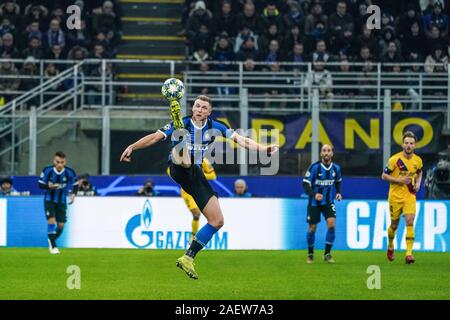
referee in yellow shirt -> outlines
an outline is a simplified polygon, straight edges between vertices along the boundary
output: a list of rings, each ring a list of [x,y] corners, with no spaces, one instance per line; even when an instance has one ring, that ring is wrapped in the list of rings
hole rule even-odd
[[[383,180],[390,182],[389,194],[388,198],[391,220],[391,224],[388,230],[388,238],[389,240],[387,254],[388,261],[393,261],[395,257],[394,254],[394,240],[401,215],[404,215],[406,223],[406,243],[407,247],[405,261],[408,264],[414,263],[415,259],[412,252],[414,241],[414,223],[416,211],[416,194],[420,189],[422,174],[423,163],[421,158],[414,153],[415,145],[418,138],[411,131],[407,131],[403,136],[403,151],[391,156],[382,175]]]

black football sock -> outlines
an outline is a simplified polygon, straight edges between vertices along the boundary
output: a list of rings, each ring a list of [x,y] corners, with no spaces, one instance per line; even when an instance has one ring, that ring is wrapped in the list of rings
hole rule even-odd
[[[330,254],[332,246],[332,244],[326,243],[325,248],[325,253],[324,253],[325,255]]]
[[[55,224],[51,224],[51,223],[47,225],[48,229],[48,238],[50,241],[52,248],[55,248],[56,246],[56,241],[55,243],[56,237],[56,233],[57,225]]]
[[[192,258],[195,258],[196,254],[202,249],[203,249],[203,245],[199,243],[195,238],[191,243],[189,248],[186,252],[185,255]]]
[[[56,234],[48,234],[48,238],[50,241],[52,248],[55,248],[56,246]]]

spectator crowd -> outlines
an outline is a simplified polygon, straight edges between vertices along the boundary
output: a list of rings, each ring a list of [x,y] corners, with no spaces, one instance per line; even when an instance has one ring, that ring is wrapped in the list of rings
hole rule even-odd
[[[402,62],[428,62],[430,67],[448,58],[448,13],[449,7],[446,0],[411,0],[397,1],[383,0],[272,0],[260,1],[250,0],[188,1],[182,19],[190,57],[197,61],[244,61],[249,60],[267,62],[339,61],[343,59],[358,62],[368,61],[393,63]],[[381,29],[370,30],[366,24],[368,16],[367,9],[372,3],[381,7]],[[435,52],[440,49],[440,53]]]
[[[446,74],[448,65],[449,45],[449,20],[450,1],[444,0],[270,0],[261,1],[251,0],[191,1],[187,0],[182,19],[184,28],[180,33],[186,36],[188,56],[201,71],[215,70],[222,71],[233,68],[226,62],[243,61],[244,71],[260,70],[269,72],[286,71],[307,71],[301,63],[312,62],[313,71],[305,83],[319,86],[321,98],[332,99],[336,95],[349,97],[356,94],[373,96],[373,89],[362,89],[377,83],[369,76],[350,80],[332,78],[330,73],[361,72],[365,73],[376,72],[376,63],[383,63],[383,74],[389,76],[381,85],[396,87],[403,71],[422,72],[429,74]],[[367,9],[371,5],[376,5],[381,9],[380,29],[370,29],[366,22],[371,15]],[[407,94],[413,99],[419,95],[415,90],[392,89],[394,99]],[[269,95],[289,93],[280,89],[270,89],[263,92],[248,92]],[[343,89],[333,89],[333,80],[343,80],[339,83],[350,87]],[[436,89],[422,94],[446,95],[442,90]],[[300,63],[296,65],[280,66],[280,62]],[[427,85],[441,85],[437,81]],[[412,86],[418,85],[404,80]],[[410,63],[408,67],[401,63]]]
[[[9,76],[0,78],[0,95],[8,101],[13,97],[16,90],[27,91],[39,84],[38,76],[39,70],[36,60],[42,59],[55,60],[65,60],[102,59],[115,58],[115,49],[120,39],[120,31],[121,27],[120,12],[114,0],[28,0],[0,0],[0,59],[25,59],[24,63],[20,64],[11,62],[0,63],[0,75]],[[67,22],[70,16],[66,10],[70,5],[77,5],[81,10],[81,29],[70,29]],[[44,73],[46,77],[56,76],[63,71],[65,64],[53,63],[46,63],[44,67]],[[65,88],[54,88],[62,90]]]

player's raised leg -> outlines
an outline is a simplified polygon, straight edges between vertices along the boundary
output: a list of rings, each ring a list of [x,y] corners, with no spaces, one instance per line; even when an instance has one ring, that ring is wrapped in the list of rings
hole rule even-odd
[[[415,238],[414,230],[414,226],[415,214],[405,214],[406,226],[406,252],[405,263],[407,264],[411,264],[415,262],[415,258],[412,254],[413,246]]]
[[[314,255],[314,246],[315,240],[316,224],[309,224],[309,226],[307,234],[308,254],[307,258],[307,262],[308,264],[312,264],[313,263]]]
[[[217,196],[211,197],[202,211],[207,220],[207,224],[198,231],[185,254],[177,260],[177,266],[181,268],[193,279],[197,279],[198,275],[195,270],[193,261],[198,252],[205,247],[214,235],[224,224],[224,219]]]
[[[327,223],[328,231],[327,229],[325,248],[324,256],[324,260],[329,263],[334,263],[335,261],[332,256],[331,254],[331,250],[335,239],[335,224],[336,218],[332,217],[328,217],[327,219]]]

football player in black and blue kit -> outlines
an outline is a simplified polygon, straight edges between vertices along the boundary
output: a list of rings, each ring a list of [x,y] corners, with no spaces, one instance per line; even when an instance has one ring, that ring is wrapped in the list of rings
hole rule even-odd
[[[316,225],[321,221],[321,214],[323,214],[327,222],[328,230],[326,236],[326,243],[325,247],[324,260],[329,263],[335,262],[330,252],[335,238],[335,228],[336,212],[334,200],[342,201],[341,189],[342,177],[340,167],[331,161],[334,155],[332,146],[326,144],[321,147],[321,161],[312,164],[308,169],[303,180],[303,185],[305,190],[309,196],[309,200],[307,212],[307,222],[309,226],[307,235],[308,251],[307,263],[313,263],[314,248]]]
[[[72,204],[74,200],[75,194],[73,190],[77,183],[76,174],[74,170],[66,165],[66,155],[62,152],[56,152],[53,160],[53,164],[44,168],[39,178],[39,188],[45,189],[44,204],[45,212],[48,224],[48,234],[49,250],[51,254],[60,254],[56,244],[56,240],[61,234],[67,219],[66,213],[67,209],[67,199],[69,196],[69,204]]]
[[[179,141],[177,137],[179,132],[183,132],[185,138],[180,145],[184,145],[181,154],[175,146],[171,150],[169,162],[169,171],[171,178],[193,197],[200,210],[207,220],[207,224],[198,231],[185,254],[176,261],[176,265],[184,271],[189,276],[194,279],[198,278],[193,261],[196,255],[210,240],[213,236],[224,224],[224,219],[217,196],[202,172],[201,165],[203,157],[218,135],[236,141],[240,146],[250,150],[257,150],[273,154],[278,151],[278,145],[264,146],[247,137],[242,136],[225,124],[210,117],[212,110],[212,102],[208,96],[201,95],[196,98],[192,107],[192,116],[181,118],[179,101],[171,101],[171,111],[173,121],[156,132],[146,136],[127,147],[124,151],[120,160],[130,162],[133,151],[151,146],[159,141],[172,136],[172,141],[176,146]]]

